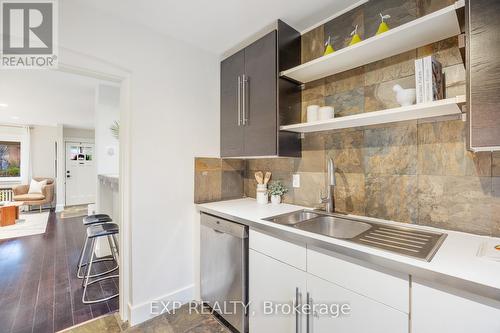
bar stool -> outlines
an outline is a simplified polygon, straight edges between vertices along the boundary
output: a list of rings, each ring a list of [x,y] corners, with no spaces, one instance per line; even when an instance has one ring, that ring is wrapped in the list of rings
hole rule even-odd
[[[105,214],[94,214],[96,215],[91,215],[83,217],[83,225],[89,227],[87,226],[98,224],[112,222],[112,220],[109,215]],[[78,262],[77,271],[77,277],[83,280],[84,276],[80,270],[89,263],[87,262],[83,262],[87,248],[89,238],[86,237],[84,245],[82,248]],[[114,261],[113,258],[101,258],[93,262]],[[102,273],[101,276],[108,273],[118,268],[117,266],[112,269]]]
[[[118,293],[110,296],[92,300],[86,299],[87,290],[88,286],[103,280],[120,277],[117,275],[111,275],[95,279],[90,281],[91,278],[104,275],[118,268],[119,264],[119,255],[118,242],[116,238],[119,231],[119,226],[114,223],[104,223],[100,224],[96,224],[92,225],[87,228],[87,239],[91,241],[91,252],[87,267],[86,267],[84,279],[82,284],[83,288],[82,301],[85,304],[91,304],[109,300],[110,299],[118,296]],[[91,274],[92,265],[100,260],[94,260],[96,246],[98,238],[106,237],[111,250],[113,260],[116,262],[116,267],[104,273]]]
[[[102,223],[111,222],[112,220],[110,216],[106,214],[95,214],[93,215],[89,215],[84,217],[83,220],[83,224],[85,225],[89,225],[97,223]]]

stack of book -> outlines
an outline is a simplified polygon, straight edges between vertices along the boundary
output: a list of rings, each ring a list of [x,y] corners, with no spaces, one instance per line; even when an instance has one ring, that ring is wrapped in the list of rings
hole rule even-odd
[[[415,60],[416,95],[416,102],[418,103],[429,102],[442,99],[444,98],[444,76],[442,72],[442,64],[436,60],[434,56],[428,56],[423,58]]]

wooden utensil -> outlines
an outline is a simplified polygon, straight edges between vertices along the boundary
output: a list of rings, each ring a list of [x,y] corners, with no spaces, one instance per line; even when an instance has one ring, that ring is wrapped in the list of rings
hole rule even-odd
[[[258,184],[263,184],[263,172],[259,171],[255,173],[255,179],[256,179]]]
[[[267,172],[265,173],[264,184],[267,184],[269,181],[271,177],[271,172]]]

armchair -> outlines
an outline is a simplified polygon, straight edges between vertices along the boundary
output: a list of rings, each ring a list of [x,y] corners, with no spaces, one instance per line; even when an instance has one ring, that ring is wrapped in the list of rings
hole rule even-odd
[[[47,184],[42,189],[42,194],[34,193],[28,193],[29,189],[29,185],[17,185],[12,188],[14,201],[21,201],[25,204],[29,206],[34,205],[40,205],[40,212],[43,204],[50,204],[51,208],[54,197],[54,179],[51,178],[35,177],[33,179],[37,181],[47,180]]]

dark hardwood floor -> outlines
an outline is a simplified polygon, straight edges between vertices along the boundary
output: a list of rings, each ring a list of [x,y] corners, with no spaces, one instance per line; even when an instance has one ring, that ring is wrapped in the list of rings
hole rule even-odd
[[[0,241],[0,333],[10,333],[33,332],[37,333],[54,332],[117,310],[118,306],[118,298],[92,305],[86,305],[81,302],[82,291],[81,280],[76,277],[76,266],[84,239],[85,233],[81,217],[61,219],[55,213],[51,212],[45,234],[16,238]],[[116,293],[118,289],[118,279],[112,279],[97,283],[89,288],[89,296],[93,298]],[[99,263],[109,268],[110,263]],[[99,266],[95,269],[105,269]]]

